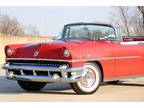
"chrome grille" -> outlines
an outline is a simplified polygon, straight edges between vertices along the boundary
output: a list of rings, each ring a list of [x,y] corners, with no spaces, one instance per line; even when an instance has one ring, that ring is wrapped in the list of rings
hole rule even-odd
[[[13,65],[20,65],[33,66],[42,66],[55,67],[59,67],[61,65],[65,65],[63,64],[68,65],[68,67],[71,67],[69,63],[65,62],[60,62],[56,61],[58,62],[49,61],[45,61],[31,60],[9,60],[8,62]]]
[[[24,65],[37,66],[43,66],[54,67],[58,67],[62,64],[48,64],[36,63],[12,63],[10,64],[17,65]]]
[[[64,62],[55,62],[47,61],[49,62],[44,61],[40,61],[28,60],[10,60],[8,61],[10,65],[21,66],[36,66],[49,67],[53,67],[58,68],[62,65],[67,65],[69,68],[70,66],[68,63]],[[15,75],[26,75],[41,76],[53,76],[53,74],[58,74],[60,78],[61,76],[62,78],[61,72],[59,71],[54,71],[56,72],[50,71],[43,70],[45,71],[35,70],[36,69],[32,70],[18,69],[13,69],[8,71],[12,71]]]

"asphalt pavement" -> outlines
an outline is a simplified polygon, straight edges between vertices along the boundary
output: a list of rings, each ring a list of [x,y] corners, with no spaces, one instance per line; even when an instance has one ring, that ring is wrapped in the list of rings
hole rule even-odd
[[[120,83],[116,84],[110,84],[106,83],[102,84],[96,93],[89,95],[78,95],[73,91],[69,85],[70,84],[62,83],[48,83],[41,91],[35,92],[27,92],[20,88],[17,83],[16,81],[9,80],[4,77],[4,72],[1,68],[0,70],[0,74],[1,72],[0,79],[0,101],[28,101],[26,102],[33,101],[61,101],[65,102],[66,101],[70,102],[89,101],[131,101],[144,101],[144,78],[130,79],[124,80]]]

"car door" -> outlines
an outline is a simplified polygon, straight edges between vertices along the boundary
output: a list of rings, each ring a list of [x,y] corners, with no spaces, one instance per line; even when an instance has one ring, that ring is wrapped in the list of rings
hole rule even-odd
[[[116,67],[115,68],[116,76],[119,77],[133,75],[139,75],[144,74],[144,60],[142,55],[144,55],[144,45],[140,44],[138,43],[140,42],[116,42],[115,45],[114,49],[115,51],[115,61],[116,65],[115,65]]]

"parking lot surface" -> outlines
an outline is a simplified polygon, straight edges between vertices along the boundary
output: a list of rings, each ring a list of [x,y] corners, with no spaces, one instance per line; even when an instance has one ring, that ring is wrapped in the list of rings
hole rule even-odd
[[[18,85],[16,81],[9,80],[5,79],[2,69],[1,71],[0,78],[0,101],[42,101],[67,101],[71,102],[86,101],[144,101],[144,78],[130,79],[124,80],[120,83],[116,84],[110,84],[106,83],[102,84],[96,93],[89,95],[78,95],[73,91],[69,85],[70,84],[60,83],[48,83],[41,91],[35,92],[27,92],[21,89]]]

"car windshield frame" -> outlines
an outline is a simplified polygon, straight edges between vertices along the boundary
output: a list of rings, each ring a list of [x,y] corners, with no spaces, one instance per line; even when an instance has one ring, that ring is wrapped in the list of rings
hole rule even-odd
[[[66,34],[67,27],[70,26],[77,26],[86,25],[90,25],[103,26],[109,27],[113,29],[115,37],[115,41],[117,38],[116,31],[114,27],[112,25],[106,24],[92,23],[75,23],[71,24],[68,24],[64,26],[63,31],[61,35],[60,41],[61,40],[67,40],[72,38],[65,38]],[[76,39],[78,39],[77,37]],[[82,39],[82,38],[81,37],[81,39]],[[96,39],[95,38],[95,40],[96,40]]]

